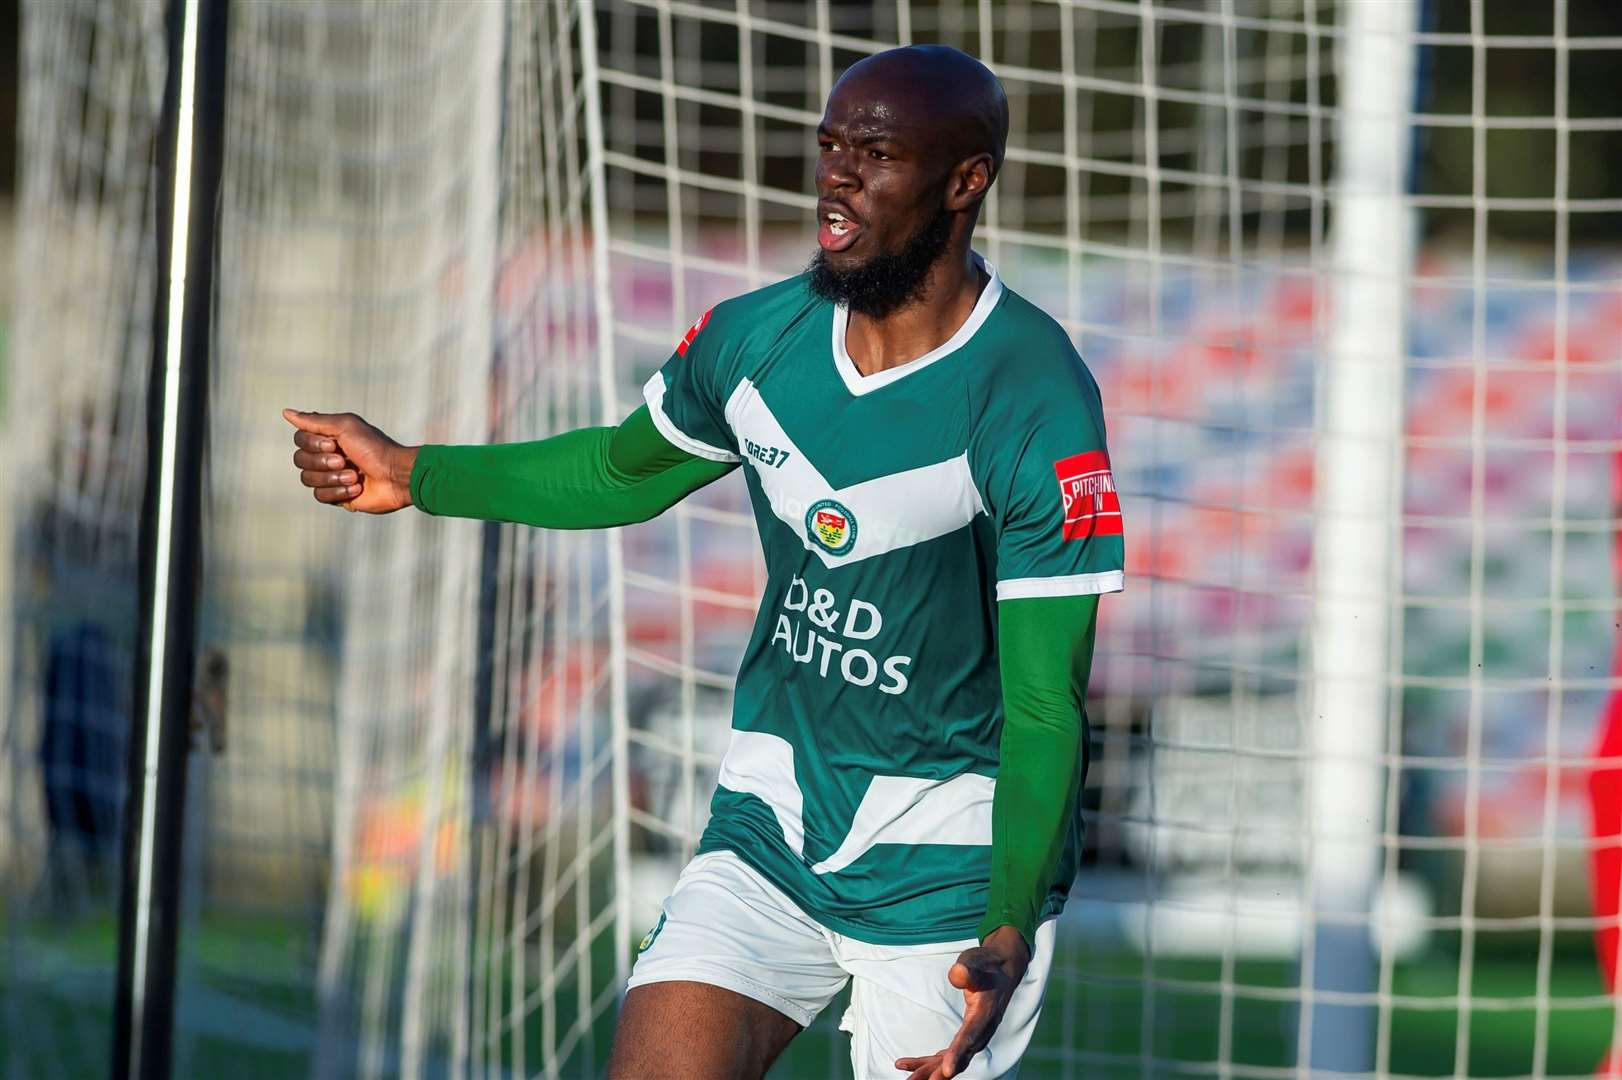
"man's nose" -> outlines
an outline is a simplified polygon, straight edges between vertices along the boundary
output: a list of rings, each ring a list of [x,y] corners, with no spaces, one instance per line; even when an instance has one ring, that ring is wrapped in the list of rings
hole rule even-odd
[[[815,181],[819,190],[826,191],[848,190],[860,188],[859,178],[853,168],[847,151],[836,150],[822,154],[818,159]]]

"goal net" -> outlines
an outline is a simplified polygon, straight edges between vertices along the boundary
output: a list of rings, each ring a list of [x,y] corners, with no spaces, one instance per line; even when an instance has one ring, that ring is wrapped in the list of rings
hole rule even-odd
[[[1617,463],[1622,450],[1622,192],[1603,166],[1622,135],[1612,87],[1622,22],[1588,5],[1123,0],[858,2],[233,2],[211,390],[201,644],[210,674],[190,761],[176,1056],[185,1075],[598,1075],[632,952],[702,831],[763,574],[741,478],[732,475],[646,526],[576,534],[405,515],[363,520],[312,505],[293,473],[280,407],[355,411],[406,442],[511,442],[619,419],[695,317],[718,301],[799,272],[810,255],[814,129],[832,81],[856,59],[899,43],[950,43],[986,60],[1008,89],[1013,132],[975,241],[1009,284],[1062,322],[1101,383],[1127,527],[1128,591],[1104,599],[1092,687],[1086,847],[1025,1076],[1592,1075],[1612,1042],[1622,796],[1622,706],[1615,710]],[[158,0],[33,0],[24,7],[16,298],[4,400],[10,513],[0,529],[0,814],[5,1072],[42,1078],[100,1072],[110,1055],[117,884],[154,271],[152,147],[167,57]],[[838,1003],[786,1053],[774,1076],[848,1076]]]

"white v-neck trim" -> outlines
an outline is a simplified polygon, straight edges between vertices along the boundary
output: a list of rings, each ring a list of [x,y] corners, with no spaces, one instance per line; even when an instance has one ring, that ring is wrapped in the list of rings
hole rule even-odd
[[[987,271],[989,279],[968,318],[949,340],[923,356],[900,365],[864,376],[856,367],[847,350],[845,338],[848,326],[848,310],[843,304],[835,306],[832,321],[832,349],[835,367],[851,395],[861,396],[925,368],[960,348],[970,340],[983,324],[1001,296],[1003,286],[995,266],[978,253],[974,253],[977,264]]]

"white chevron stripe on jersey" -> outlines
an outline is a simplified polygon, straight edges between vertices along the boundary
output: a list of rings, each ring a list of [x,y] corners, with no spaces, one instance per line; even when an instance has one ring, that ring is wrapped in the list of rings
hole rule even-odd
[[[884,775],[874,776],[854,816],[850,829],[837,851],[811,868],[818,875],[841,871],[878,844],[901,844],[990,845],[992,841],[992,804],[995,780],[978,774],[966,773],[944,781]]]
[[[879,775],[872,778],[839,849],[811,868],[819,875],[841,871],[878,844],[932,844],[983,846],[991,843],[994,778],[968,773],[945,780]],[[796,856],[804,853],[803,796],[795,775],[793,747],[787,740],[772,734],[734,729],[720,768],[717,784],[736,793],[756,795],[771,809],[783,833],[785,844]]]
[[[792,441],[750,380],[742,379],[725,405],[725,416],[741,446],[747,441],[778,450],[777,464],[765,464],[749,456],[772,510],[828,568],[856,562],[946,535],[966,526],[984,509],[970,471],[966,452],[955,458],[874,478],[845,488],[833,488],[799,446]],[[848,510],[854,521],[854,543],[845,554],[834,554],[809,536],[805,515],[816,502],[832,499]]]
[[[804,841],[803,796],[795,775],[793,747],[786,739],[767,733],[733,729],[720,769],[717,781],[720,786],[741,794],[753,794],[762,800],[773,812],[783,832],[785,843],[796,856],[802,854]]]

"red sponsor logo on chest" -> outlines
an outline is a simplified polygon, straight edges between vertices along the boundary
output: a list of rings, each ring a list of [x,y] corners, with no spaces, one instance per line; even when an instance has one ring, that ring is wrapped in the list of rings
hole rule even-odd
[[[676,353],[684,357],[690,345],[705,326],[714,308],[703,313],[692,325],[676,348]]]
[[[1068,540],[1083,540],[1093,536],[1118,536],[1124,534],[1118,496],[1106,452],[1093,451],[1065,458],[1055,463],[1063,507],[1063,539]]]

